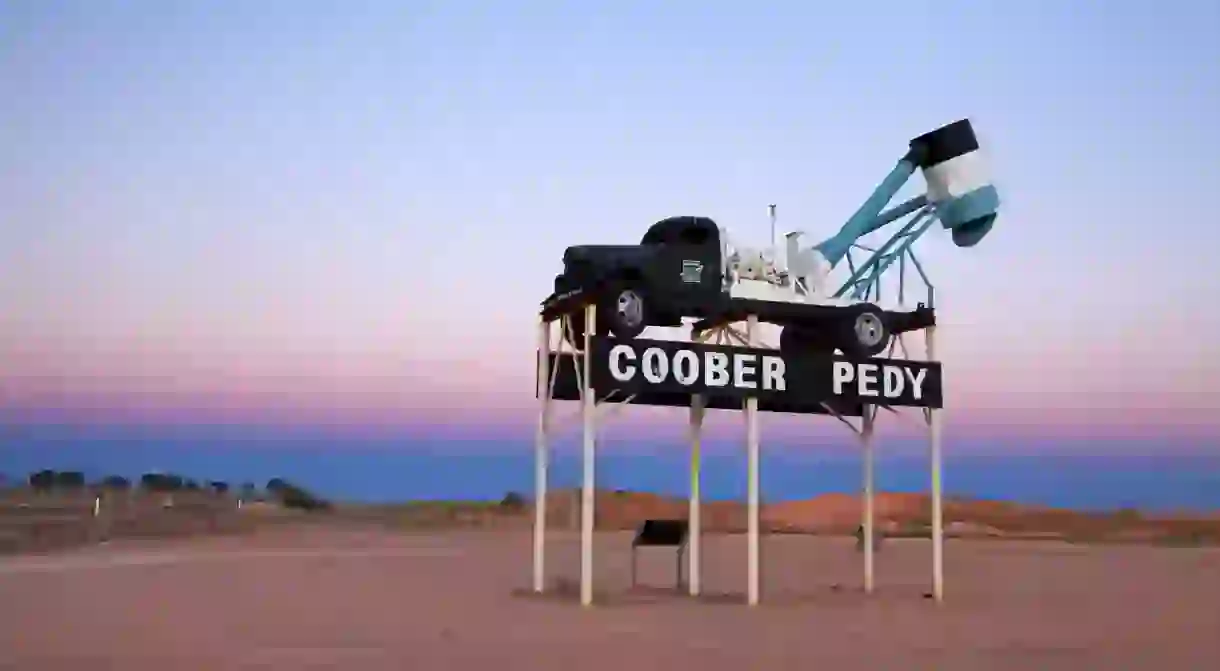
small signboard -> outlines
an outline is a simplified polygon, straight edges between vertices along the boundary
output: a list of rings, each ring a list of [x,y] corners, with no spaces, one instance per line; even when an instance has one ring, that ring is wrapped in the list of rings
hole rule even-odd
[[[688,520],[682,519],[650,519],[645,521],[638,527],[632,543],[631,560],[631,584],[633,588],[637,585],[637,549],[641,547],[676,547],[676,576],[675,589],[680,589],[683,583],[683,561],[689,530]]]

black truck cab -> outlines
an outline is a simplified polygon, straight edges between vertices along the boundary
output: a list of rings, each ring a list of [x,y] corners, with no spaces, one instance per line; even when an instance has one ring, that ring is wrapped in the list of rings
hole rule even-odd
[[[696,216],[677,216],[661,220],[650,227],[638,245],[577,245],[564,250],[564,271],[555,278],[555,293],[544,302],[544,307],[575,301],[582,305],[591,300],[597,304],[598,331],[612,333],[619,338],[634,338],[647,326],[681,326],[683,316],[704,317],[718,309],[728,298],[724,285],[723,252],[720,229],[711,218]]]

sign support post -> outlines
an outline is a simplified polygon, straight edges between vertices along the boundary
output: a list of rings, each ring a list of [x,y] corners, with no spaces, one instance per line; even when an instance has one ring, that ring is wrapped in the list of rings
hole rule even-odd
[[[745,414],[747,441],[747,603],[752,606],[757,605],[760,599],[760,477],[759,473],[760,461],[760,444],[757,396],[751,395],[745,400]],[[748,315],[746,337],[749,347],[757,347],[758,320],[756,315]]]
[[[545,537],[547,521],[547,499],[549,454],[548,433],[550,392],[549,386],[550,374],[550,323],[544,319],[540,321],[539,336],[539,348],[537,358],[537,392],[539,404],[539,413],[535,441],[535,501],[533,539],[533,591],[540,594],[544,591],[545,579]]]
[[[705,412],[705,400],[702,395],[696,394],[691,396],[690,421],[690,438],[691,444],[690,463],[689,520],[687,560],[689,564],[687,573],[688,577],[688,591],[691,596],[699,596],[701,589],[701,454],[702,429]]]
[[[864,404],[860,437],[863,450],[863,518],[864,588],[865,592],[871,594],[874,590],[875,542],[874,443],[875,420],[877,407]]]
[[[942,411],[937,408],[927,408],[925,412],[929,427],[930,441],[930,462],[932,566],[933,597],[938,604],[944,601],[943,548],[944,544],[943,521],[942,462]],[[926,355],[928,360],[936,360],[936,326],[931,326],[925,330],[926,346]]]
[[[584,307],[584,321],[582,371],[582,399],[583,479],[581,506],[581,569],[580,592],[581,604],[587,607],[593,604],[593,544],[595,496],[596,422],[596,405],[595,392],[592,382],[592,367],[591,363],[592,337],[596,330],[596,307],[590,303]]]

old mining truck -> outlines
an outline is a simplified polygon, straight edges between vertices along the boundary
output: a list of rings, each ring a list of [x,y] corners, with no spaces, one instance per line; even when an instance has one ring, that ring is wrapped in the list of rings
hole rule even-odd
[[[870,272],[877,276],[937,219],[959,247],[972,247],[994,227],[1000,198],[983,166],[975,133],[969,120],[963,119],[912,139],[904,156],[836,234],[811,247],[801,247],[800,232],[788,233],[781,263],[775,248],[753,248],[735,245],[722,227],[706,216],[675,216],[656,222],[636,245],[576,245],[565,249],[562,272],[554,279],[554,292],[543,302],[542,311],[556,315],[573,314],[590,301],[596,304],[598,330],[620,338],[635,338],[649,327],[682,327],[685,319],[696,319],[691,336],[712,325],[738,321],[749,315],[781,328],[778,345],[781,350],[840,351],[851,357],[872,357],[884,351],[893,335],[933,325],[935,317],[931,304],[878,306],[850,289]],[[861,237],[910,216],[915,216],[841,285],[831,281],[831,272]],[[922,171],[927,192],[886,211],[885,207],[916,171]],[[578,349],[583,341],[583,320],[572,319],[567,338]]]

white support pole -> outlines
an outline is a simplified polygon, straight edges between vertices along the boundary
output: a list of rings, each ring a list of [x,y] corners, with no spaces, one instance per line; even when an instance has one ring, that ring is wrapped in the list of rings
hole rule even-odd
[[[863,410],[860,437],[863,450],[863,517],[864,589],[870,595],[874,590],[875,540],[874,447],[874,424],[876,416],[876,406],[864,405]]]
[[[748,512],[747,527],[747,603],[752,606],[757,605],[760,599],[760,527],[759,510],[760,506],[759,483],[760,450],[759,441],[758,398],[751,396],[746,401],[745,406],[747,441],[747,478],[748,482],[747,503]],[[747,341],[751,347],[757,347],[758,329],[758,316],[750,315],[747,321]]]
[[[538,345],[537,376],[537,394],[539,401],[539,412],[535,443],[535,512],[533,540],[533,591],[541,594],[545,587],[545,540],[547,517],[548,461],[549,453],[547,435],[549,422],[550,370],[549,360],[550,350],[550,322],[540,318]]]
[[[930,409],[928,415],[930,447],[931,505],[932,540],[933,598],[939,603],[943,601],[944,596],[943,547],[944,543],[943,524],[942,477],[942,410]],[[936,344],[936,325],[926,328],[926,340],[927,360],[937,361]]]
[[[705,414],[705,398],[701,395],[692,395],[690,413],[690,486],[688,548],[688,591],[691,596],[699,596],[701,588],[701,449],[702,427]]]
[[[595,493],[595,455],[596,417],[595,392],[591,379],[592,369],[591,360],[593,335],[596,329],[595,307],[591,304],[585,307],[584,318],[585,325],[582,362],[582,384],[584,388],[581,395],[583,434],[583,479],[581,513],[581,602],[583,606],[591,606],[593,601],[593,544]]]

